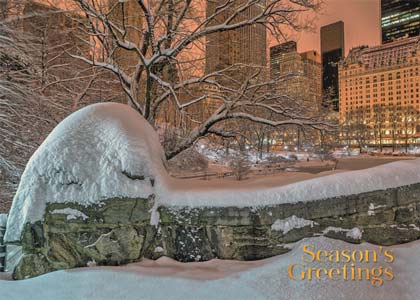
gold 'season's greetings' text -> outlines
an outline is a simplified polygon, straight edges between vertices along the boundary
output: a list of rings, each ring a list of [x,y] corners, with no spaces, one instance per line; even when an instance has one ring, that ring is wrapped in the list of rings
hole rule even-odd
[[[308,244],[304,244],[302,250],[302,262],[290,264],[288,268],[288,276],[293,280],[301,281],[308,280],[331,280],[358,281],[367,280],[374,286],[382,286],[385,281],[390,281],[395,277],[390,265],[394,262],[395,257],[393,251],[389,249],[385,249],[381,246],[375,249],[357,250],[339,249],[333,250],[317,249],[314,245]],[[328,264],[328,267],[322,267],[322,264]]]

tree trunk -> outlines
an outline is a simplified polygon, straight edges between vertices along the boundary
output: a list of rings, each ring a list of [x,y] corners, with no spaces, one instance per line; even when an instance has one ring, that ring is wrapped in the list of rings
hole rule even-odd
[[[379,137],[380,149],[381,154],[383,150],[382,143],[382,132],[380,131]]]
[[[228,141],[225,141],[225,155],[228,156],[229,155],[229,151],[230,147],[229,148],[230,144],[230,141],[226,140]]]
[[[297,151],[300,151],[300,128],[298,128],[297,131]]]
[[[246,148],[246,141],[244,136],[241,136],[241,152],[245,152]]]
[[[258,155],[259,159],[262,159],[263,149],[263,139],[260,139],[258,142]]]
[[[395,134],[393,129],[392,134],[392,152],[395,152]]]

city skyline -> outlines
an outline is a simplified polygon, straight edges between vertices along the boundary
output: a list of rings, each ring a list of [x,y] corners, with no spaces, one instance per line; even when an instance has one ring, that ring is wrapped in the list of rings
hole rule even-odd
[[[320,53],[320,28],[325,25],[337,22],[341,20],[346,24],[345,33],[346,38],[345,43],[346,47],[345,52],[346,55],[352,47],[363,45],[375,46],[380,45],[381,39],[380,0],[354,0],[350,1],[344,0],[324,0],[320,10],[316,12],[307,13],[302,19],[313,19],[315,28],[314,32],[308,31],[296,32],[288,31],[289,39],[297,42],[298,48],[298,52],[302,52],[314,50]],[[62,8],[68,8],[69,3],[59,0],[38,0],[38,2],[47,3],[57,5]],[[268,42],[267,49],[271,46],[279,44],[275,39],[271,39],[267,36]],[[203,13],[205,13],[205,8],[203,8]],[[355,13],[358,17],[354,18]]]
[[[345,54],[346,56],[351,48],[363,45],[375,46],[380,45],[381,39],[380,14],[380,0],[356,0],[352,1],[338,0],[326,0],[318,13],[307,14],[303,19],[308,18],[312,19],[315,31],[289,32],[289,39],[296,41],[299,52],[303,52],[313,50],[320,52],[320,27],[339,21],[345,22]],[[270,45],[274,45],[278,43],[273,40]],[[357,18],[353,17],[356,13]]]

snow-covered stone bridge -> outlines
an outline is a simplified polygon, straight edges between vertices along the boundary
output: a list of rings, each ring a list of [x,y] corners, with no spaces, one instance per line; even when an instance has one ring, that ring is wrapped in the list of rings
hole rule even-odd
[[[144,257],[155,259],[164,255],[180,261],[200,261],[215,258],[247,260],[261,259],[289,251],[292,243],[309,236],[323,235],[355,243],[366,241],[383,245],[397,244],[418,239],[420,235],[419,225],[420,197],[420,160],[402,161],[388,164],[369,169],[326,176],[277,187],[266,188],[208,189],[191,187],[191,182],[172,178],[166,172],[164,153],[154,129],[132,109],[126,105],[109,103],[92,105],[73,114],[60,123],[35,153],[27,165],[9,215],[5,240],[22,246],[23,255],[14,270],[14,277],[18,279],[34,276],[54,270],[85,266],[89,264],[116,265],[139,260]]]

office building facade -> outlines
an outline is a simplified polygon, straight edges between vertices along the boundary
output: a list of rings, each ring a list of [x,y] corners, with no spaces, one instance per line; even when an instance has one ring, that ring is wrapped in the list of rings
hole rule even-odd
[[[309,51],[298,54],[296,44],[293,40],[270,48],[270,79],[275,82],[272,88],[280,95],[286,95],[306,108],[307,113],[315,113],[319,111],[322,96],[321,81],[321,59],[319,53],[315,51]]]
[[[256,25],[248,26],[238,29],[214,33],[206,36],[206,63],[205,70],[207,74],[224,69],[237,64],[241,64],[249,66],[266,67],[267,62],[266,47],[266,29],[263,25],[257,24]],[[234,23],[244,20],[248,20],[261,13],[265,6],[265,1],[259,1],[238,15],[234,19]],[[234,13],[238,6],[247,2],[241,0],[235,2],[235,5],[219,14],[209,25],[216,25],[223,22]],[[214,1],[207,1],[206,11],[206,15],[209,16],[213,14],[218,6],[226,2],[219,0]],[[244,72],[235,72],[239,74]]]
[[[420,35],[420,2],[415,0],[408,1],[406,0],[381,0],[381,21],[382,43],[388,43],[393,41],[396,39],[404,37],[414,37]]]

